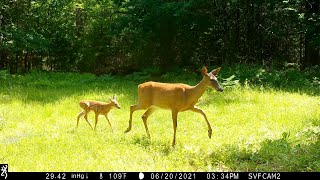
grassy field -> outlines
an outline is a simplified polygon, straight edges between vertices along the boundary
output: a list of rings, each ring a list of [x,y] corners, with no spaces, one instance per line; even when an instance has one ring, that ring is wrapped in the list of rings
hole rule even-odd
[[[320,171],[320,109],[319,86],[317,78],[295,77],[295,73],[275,76],[260,69],[254,69],[245,75],[240,70],[226,68],[218,78],[225,90],[222,94],[208,89],[199,101],[198,106],[205,111],[213,129],[212,139],[208,139],[206,123],[201,115],[191,112],[178,113],[177,144],[175,148],[171,147],[173,131],[170,111],[160,110],[151,115],[148,122],[151,140],[147,138],[141,117],[144,111],[135,111],[133,118],[133,128],[128,134],[123,133],[128,125],[130,105],[135,104],[137,97],[137,84],[153,78],[146,73],[137,73],[126,77],[103,76],[98,77],[88,74],[33,72],[27,75],[8,75],[2,72],[0,79],[0,163],[8,163],[10,171],[143,171]],[[122,109],[115,109],[111,111],[109,117],[114,129],[113,134],[104,116],[100,116],[96,132],[93,132],[82,117],[76,130],[76,118],[80,110],[78,102],[83,99],[106,101],[115,93]],[[167,82],[179,82],[194,85],[201,79],[200,73],[192,73],[182,72],[178,77],[171,73],[163,75],[159,80]],[[91,123],[94,117],[92,112],[89,116]]]

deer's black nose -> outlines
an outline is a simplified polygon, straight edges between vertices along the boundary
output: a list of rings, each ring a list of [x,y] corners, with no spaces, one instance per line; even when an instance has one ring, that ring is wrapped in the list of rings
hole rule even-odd
[[[219,88],[218,91],[223,92],[223,88]]]

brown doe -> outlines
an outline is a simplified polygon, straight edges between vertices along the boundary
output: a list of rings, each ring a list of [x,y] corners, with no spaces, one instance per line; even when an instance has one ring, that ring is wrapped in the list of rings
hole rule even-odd
[[[90,125],[91,129],[95,130],[98,121],[98,117],[100,114],[105,116],[110,126],[112,131],[113,131],[112,127],[107,115],[109,115],[108,114],[112,108],[116,108],[120,109],[120,106],[116,99],[116,95],[114,95],[113,98],[108,98],[110,99],[110,103],[100,102],[101,101],[87,100],[81,100],[79,104],[83,111],[78,114],[77,121],[77,128],[78,126],[80,117],[84,116],[85,119],[89,125]],[[87,118],[88,114],[90,111],[94,111],[95,113],[95,125],[93,129],[92,126],[88,120]]]
[[[146,131],[148,137],[150,138],[150,134],[148,129],[147,122],[148,117],[158,108],[168,109],[171,110],[172,115],[174,135],[173,138],[172,146],[175,146],[176,142],[176,138],[177,118],[178,113],[189,110],[202,114],[207,124],[208,128],[208,135],[210,139],[212,134],[212,129],[204,111],[199,108],[195,105],[200,97],[201,97],[207,88],[210,87],[218,91],[222,92],[223,88],[219,84],[216,77],[222,67],[220,67],[208,73],[205,65],[202,69],[202,73],[203,77],[201,81],[195,86],[190,86],[185,84],[177,83],[172,84],[172,83],[147,82],[143,83],[138,86],[138,104],[130,106],[130,113],[129,126],[125,132],[126,133],[130,131],[132,127],[132,115],[134,111],[139,110],[147,109],[147,111],[143,114],[142,118]]]

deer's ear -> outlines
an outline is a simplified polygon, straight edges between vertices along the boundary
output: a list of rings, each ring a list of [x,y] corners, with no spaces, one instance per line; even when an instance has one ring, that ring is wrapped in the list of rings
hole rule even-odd
[[[90,106],[90,102],[86,101],[88,102],[85,102],[85,103],[87,106],[88,108]]]
[[[116,95],[115,96],[114,94],[113,99],[116,100]]]
[[[112,101],[112,98],[109,98],[110,101]]]
[[[217,75],[221,69],[221,67],[219,67],[216,69],[211,71],[211,72],[213,75]]]
[[[202,68],[202,74],[203,76],[207,76],[207,69],[204,65]]]

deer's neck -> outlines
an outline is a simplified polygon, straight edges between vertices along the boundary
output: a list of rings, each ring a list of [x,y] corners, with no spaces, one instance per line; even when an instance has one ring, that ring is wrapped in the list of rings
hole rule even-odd
[[[105,111],[109,112],[113,107],[112,103],[110,103],[106,105]]]
[[[204,78],[196,85],[197,86],[192,87],[190,93],[192,101],[196,102],[203,94],[206,90],[207,88],[207,84]]]

